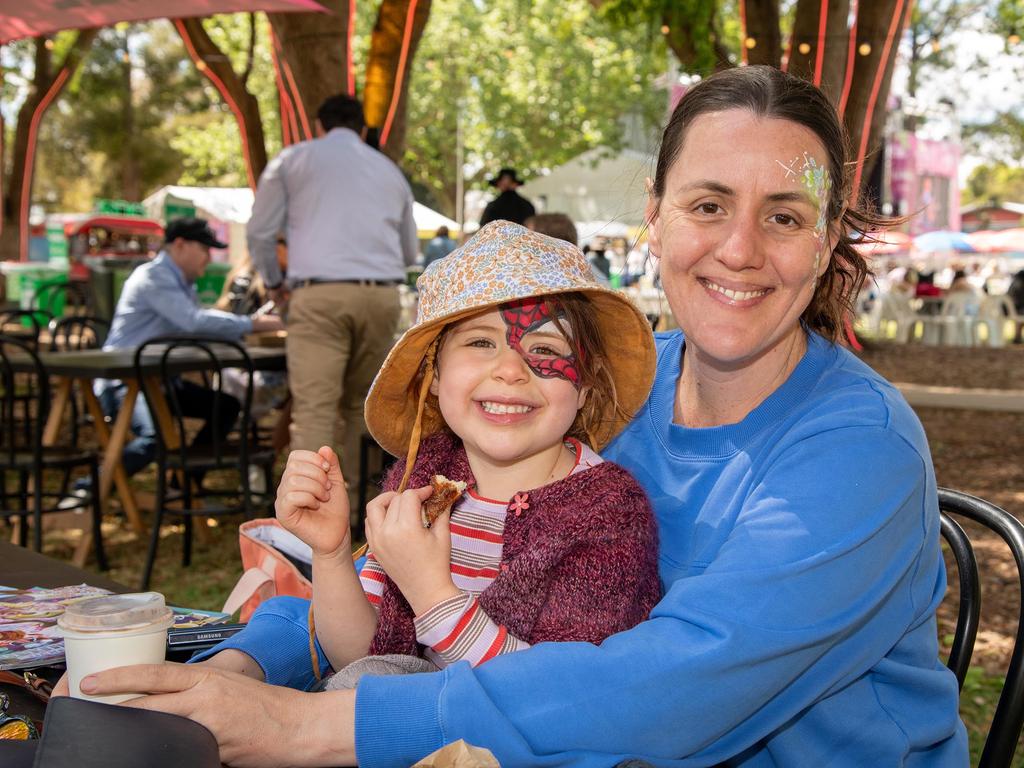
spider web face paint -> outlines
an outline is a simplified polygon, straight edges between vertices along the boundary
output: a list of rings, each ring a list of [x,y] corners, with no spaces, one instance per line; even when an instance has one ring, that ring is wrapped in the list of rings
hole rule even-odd
[[[521,343],[524,337],[556,319],[551,313],[548,306],[543,300],[533,299],[526,299],[508,303],[500,306],[500,314],[507,327],[506,339],[509,346],[521,356],[534,374],[541,378],[562,378],[571,383],[577,390],[581,387],[580,374],[577,365],[577,356],[573,353],[558,357],[531,354],[522,348]],[[558,315],[560,320],[565,315]]]

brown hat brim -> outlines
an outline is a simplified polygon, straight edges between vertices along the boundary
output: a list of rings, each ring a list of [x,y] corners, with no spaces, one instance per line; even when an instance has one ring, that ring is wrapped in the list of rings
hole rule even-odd
[[[626,295],[613,290],[595,285],[576,288],[572,291],[584,294],[594,305],[596,322],[603,342],[621,413],[611,415],[592,432],[593,449],[601,450],[622,430],[647,399],[653,382],[656,363],[656,352],[649,321]],[[410,328],[396,343],[388,355],[370,390],[365,403],[365,421],[370,434],[389,453],[399,457],[407,454],[411,434],[416,420],[417,402],[416,381],[428,349],[446,326],[506,303],[507,299],[456,312]],[[438,430],[442,425],[438,415],[426,413],[421,426],[424,437]],[[533,293],[538,296],[565,293],[564,289]]]

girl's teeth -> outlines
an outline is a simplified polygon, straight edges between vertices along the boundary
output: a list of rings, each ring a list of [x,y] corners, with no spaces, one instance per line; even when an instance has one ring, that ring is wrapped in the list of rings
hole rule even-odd
[[[522,405],[514,405],[490,402],[485,401],[481,404],[485,412],[492,414],[524,414],[533,409],[530,406]]]
[[[735,301],[742,301],[758,297],[767,293],[766,289],[754,291],[737,291],[720,286],[712,282],[708,281],[706,285],[713,290],[722,294]]]

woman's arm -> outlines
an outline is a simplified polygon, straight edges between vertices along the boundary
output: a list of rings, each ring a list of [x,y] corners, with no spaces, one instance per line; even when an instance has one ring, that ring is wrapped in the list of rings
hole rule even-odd
[[[363,679],[358,688],[356,739],[361,766],[398,766],[416,762],[443,740],[462,739],[491,749],[502,764],[611,765],[630,755],[659,760],[689,757],[693,765],[712,765],[736,756],[828,699],[833,710],[856,714],[888,694],[863,677],[908,637],[907,653],[938,656],[932,616],[944,588],[933,485],[924,457],[885,426],[830,430],[788,445],[742,503],[742,512],[713,562],[702,565],[672,562],[671,554],[686,549],[683,541],[662,540],[665,571],[678,574],[648,620],[595,646],[582,643],[544,643],[473,668],[458,664],[438,674]],[[948,684],[956,685],[935,657],[934,667],[916,667],[914,717],[934,722],[934,733],[951,733]],[[831,748],[827,731],[802,730],[809,755]],[[908,747],[890,720],[870,738],[903,741],[888,750]],[[408,710],[425,714],[410,728],[400,715]]]

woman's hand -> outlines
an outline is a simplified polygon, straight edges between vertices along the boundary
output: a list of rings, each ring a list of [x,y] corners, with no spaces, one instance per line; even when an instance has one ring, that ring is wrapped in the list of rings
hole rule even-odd
[[[448,515],[441,515],[429,530],[423,527],[421,519],[422,503],[431,496],[432,488],[428,487],[407,490],[401,494],[390,492],[379,495],[367,505],[366,524],[367,539],[372,553],[405,597],[416,614],[420,615],[439,603],[460,593],[452,581],[450,568],[451,540]]]
[[[285,528],[293,533],[312,548],[314,555],[329,558],[343,554],[347,559],[351,553],[350,510],[347,493],[338,458],[331,448],[324,446],[317,452],[296,450],[291,452],[279,486],[275,506],[277,518]]]
[[[228,648],[203,661],[195,662],[193,666],[208,667],[237,673],[260,682],[264,681],[264,671],[251,656],[237,649]],[[54,686],[50,696],[69,696],[68,674],[64,672]]]
[[[210,729],[218,742],[221,760],[230,765],[257,768],[276,768],[280,766],[354,765],[354,691],[342,691],[308,694],[255,681],[242,675],[205,666],[168,664],[121,667],[88,676],[82,680],[82,690],[90,695],[142,691],[152,694],[124,702],[123,706],[167,712],[192,719]]]

